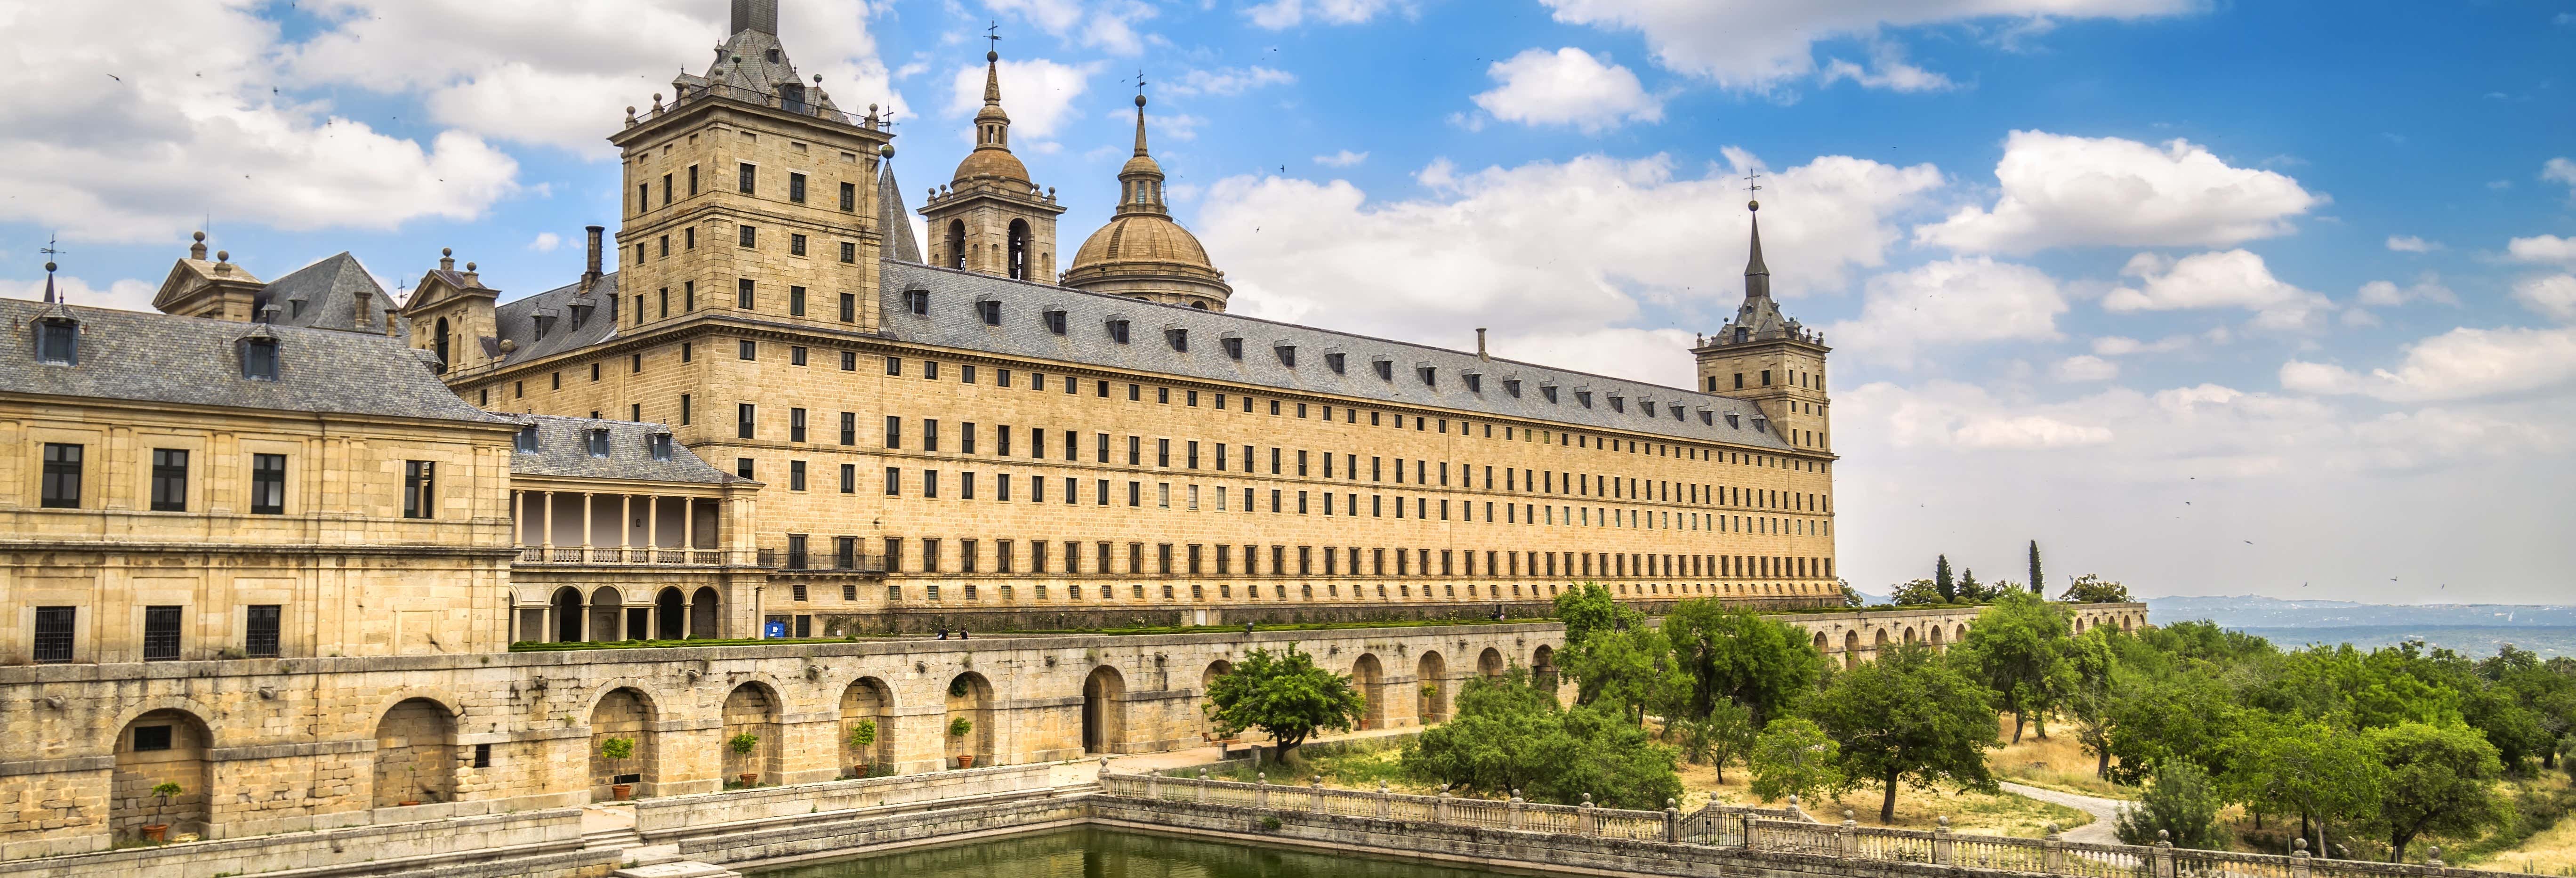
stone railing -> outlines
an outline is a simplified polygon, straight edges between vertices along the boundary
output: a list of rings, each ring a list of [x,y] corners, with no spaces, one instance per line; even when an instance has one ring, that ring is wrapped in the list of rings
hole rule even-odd
[[[2092,878],[2458,878],[2498,874],[2442,865],[2437,847],[2430,862],[2419,865],[2314,858],[2302,848],[2289,857],[2154,846],[2069,842],[2052,835],[2039,839],[1953,833],[1946,823],[1931,831],[1857,826],[1850,818],[1835,826],[1817,822],[1795,807],[1781,809],[1712,805],[1686,816],[1670,805],[1661,812],[1597,808],[1588,803],[1572,807],[1522,801],[1415,795],[1324,788],[1317,779],[1303,785],[1239,782],[1145,774],[1113,774],[1103,765],[1101,781],[1105,794],[1158,801],[1230,806],[1288,814],[1303,813],[1509,831],[1669,843],[1761,853]]]
[[[520,546],[519,564],[589,565],[712,566],[773,566],[766,554],[721,550],[673,548],[584,548],[576,546]]]

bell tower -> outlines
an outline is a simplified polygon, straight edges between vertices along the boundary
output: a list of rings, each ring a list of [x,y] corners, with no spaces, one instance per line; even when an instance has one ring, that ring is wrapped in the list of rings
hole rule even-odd
[[[801,80],[779,39],[777,0],[731,0],[731,31],[703,75],[678,75],[668,105],[658,93],[647,112],[630,107],[624,128],[608,139],[621,150],[624,179],[620,227],[616,236],[618,270],[609,284],[585,284],[585,294],[618,297],[609,310],[626,334],[709,313],[871,332],[877,327],[877,268],[886,233],[878,209],[881,167],[892,154],[891,136],[872,108],[863,118],[840,110],[821,86],[821,77]]]
[[[1713,337],[1702,336],[1693,350],[1704,392],[1754,402],[1766,422],[1761,427],[1800,448],[1831,452],[1830,408],[1826,382],[1826,358],[1830,351],[1820,335],[1783,316],[1770,294],[1770,275],[1763,257],[1758,225],[1759,201],[1748,201],[1748,214],[1752,219],[1750,253],[1745,273],[1745,298],[1733,318]]]
[[[1055,283],[1056,218],[1065,211],[1051,189],[1041,190],[1009,147],[1009,117],[1000,104],[997,51],[987,51],[988,68],[983,107],[975,117],[976,146],[958,166],[951,183],[931,191],[920,213],[926,217],[928,264],[1041,283]]]

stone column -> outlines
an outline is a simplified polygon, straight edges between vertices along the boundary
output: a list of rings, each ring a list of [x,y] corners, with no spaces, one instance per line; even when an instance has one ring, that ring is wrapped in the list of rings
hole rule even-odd
[[[581,545],[584,551],[584,562],[590,561],[589,551],[593,545],[593,535],[595,528],[595,509],[594,494],[585,491],[582,495],[582,522]]]
[[[540,525],[540,546],[547,550],[546,560],[551,561],[551,550],[553,546],[553,524],[554,492],[545,492],[542,504],[543,520]]]
[[[659,495],[648,495],[648,505],[647,541],[648,549],[657,551],[660,547],[659,502]]]
[[[682,507],[683,517],[683,550],[691,550],[695,549],[694,507],[696,498],[684,498]]]
[[[621,550],[631,548],[632,524],[632,494],[620,493],[620,512],[619,516],[620,530],[618,542],[618,546]]]

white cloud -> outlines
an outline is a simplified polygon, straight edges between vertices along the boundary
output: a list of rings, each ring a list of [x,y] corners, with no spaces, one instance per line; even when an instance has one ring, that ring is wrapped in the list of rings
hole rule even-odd
[[[562,242],[560,236],[551,232],[541,232],[527,245],[527,249],[538,252],[550,252],[558,248]]]
[[[1244,12],[1254,25],[1266,29],[1277,30],[1299,26],[1310,18],[1321,23],[1343,25],[1364,23],[1383,13],[1394,11],[1411,12],[1411,4],[1393,0],[1269,0],[1246,8]]]
[[[2305,327],[2332,304],[2322,295],[2275,279],[2260,256],[2241,249],[2197,254],[2177,260],[2151,253],[2137,254],[2124,268],[2122,273],[2141,279],[2139,286],[2117,288],[2102,299],[2104,309],[2115,312],[2239,308],[2256,312],[2255,325],[2280,329]]]
[[[1356,152],[1345,149],[1329,155],[1318,155],[1312,160],[1316,163],[1332,167],[1349,167],[1364,163],[1370,154],[1366,151]]]
[[[2118,364],[2095,355],[2080,355],[2060,360],[2052,369],[2052,373],[2060,382],[2086,382],[2107,381],[2117,377],[2119,373]]]
[[[1558,22],[1640,32],[1662,67],[1712,80],[1729,88],[1763,90],[1816,72],[1813,43],[1845,37],[1874,37],[1889,28],[1994,19],[2073,18],[2128,19],[2193,11],[2201,5],[2195,0],[1844,0],[1828,3],[1762,3],[1701,0],[1542,0]]]
[[[418,95],[438,123],[493,139],[560,147],[595,159],[613,154],[604,138],[619,128],[625,106],[647,107],[655,92],[669,98],[675,67],[701,74],[712,57],[708,49],[727,37],[726,5],[696,0],[559,0],[543,3],[496,3],[479,0],[307,0],[301,6],[323,20],[323,31],[284,52],[292,78],[310,82],[344,82],[381,93]],[[780,27],[786,52],[804,75],[822,74],[824,89],[842,109],[860,113],[867,104],[881,104],[908,118],[911,110],[894,87],[867,25],[880,7],[827,0],[781,0]]]
[[[1184,73],[1179,82],[1163,86],[1165,91],[1178,96],[1200,95],[1231,96],[1266,86],[1290,84],[1296,81],[1295,75],[1285,71],[1258,66],[1211,70],[1193,69]]]
[[[1438,161],[1416,176],[1428,195],[1412,200],[1375,202],[1347,180],[1323,183],[1284,177],[1233,177],[1214,184],[1194,228],[1236,288],[1234,309],[1254,316],[1327,325],[1391,337],[1465,343],[1467,327],[1491,326],[1499,338],[1556,338],[1572,327],[1614,327],[1639,315],[1642,302],[1730,312],[1741,293],[1743,227],[1711,216],[1742,216],[1733,168],[1709,166],[1685,177],[1667,156],[1629,160],[1591,156],[1467,172]],[[1930,166],[1903,168],[1834,155],[1778,172],[1766,194],[1780,193],[1763,217],[1765,252],[1780,295],[1840,287],[1850,270],[1876,267],[1898,235],[1888,215],[1911,206],[1940,179]],[[1691,362],[1676,349],[1641,360],[1660,364],[1649,379],[1687,384]]]
[[[2002,192],[1992,208],[1964,206],[1943,221],[1915,228],[1915,240],[1968,252],[2026,253],[2055,246],[2223,246],[2292,232],[2289,219],[2327,201],[2287,176],[2267,170],[2233,167],[2203,147],[2178,139],[2156,146],[2119,138],[2084,138],[2033,131],[2013,131],[1995,171]]]
[[[1096,65],[1067,65],[1043,58],[1020,60],[1006,58],[1000,61],[998,74],[1002,105],[1009,115],[1014,139],[1047,140],[1081,115],[1073,103],[1086,92]],[[982,107],[986,74],[985,64],[960,67],[951,76],[949,98],[944,109],[952,116],[962,119],[970,117]],[[957,136],[972,140],[971,126],[957,126]]]
[[[2508,245],[2508,257],[2515,261],[2530,263],[2576,265],[2576,237],[2563,238],[2546,234],[2525,238],[2512,238]]]
[[[2513,297],[2529,310],[2563,323],[2576,324],[2576,275],[2558,274],[2523,279],[2513,286]]]
[[[1825,334],[1843,355],[1879,362],[1908,363],[1921,349],[2001,341],[2032,341],[2058,338],[2055,318],[2069,308],[2056,280],[2031,267],[1994,261],[1986,257],[1968,257],[1925,264],[1902,272],[1879,275],[1868,279],[1861,315],[1855,320],[1833,324]]]
[[[2166,353],[2183,349],[2193,343],[2189,337],[2176,335],[2150,343],[2122,336],[2106,336],[2093,339],[2091,346],[2094,354],[2102,356],[2123,356],[2144,353]]]
[[[2545,161],[2540,178],[2545,181],[2564,183],[2570,186],[2572,195],[2576,195],[2576,162],[2566,157],[2556,157]]]
[[[2417,302],[2427,301],[2453,305],[2459,304],[2456,294],[2440,282],[2439,277],[2429,272],[2419,276],[2415,283],[2401,287],[2390,281],[2377,280],[2366,283],[2357,291],[2356,302],[2364,307],[2391,307]]]
[[[1662,119],[1662,99],[1646,93],[1634,72],[1577,48],[1567,47],[1554,52],[1533,48],[1489,66],[1487,73],[1499,86],[1471,98],[1476,104],[1497,119],[1537,126],[1573,126],[1591,134],[1629,122],[1656,122]]]
[[[269,91],[273,83],[296,81],[278,66],[279,28],[256,17],[253,3],[164,2],[23,4],[1,14],[13,34],[46,34],[0,56],[0,74],[12,83],[13,99],[0,103],[0,192],[0,221],[26,221],[86,241],[167,241],[181,237],[210,211],[225,219],[293,230],[345,227],[386,230],[420,217],[472,220],[516,189],[517,163],[472,134],[448,130],[418,141],[378,133],[371,125],[336,115],[329,105]]]
[[[2280,381],[2286,389],[2318,394],[2359,394],[2394,402],[2410,402],[2469,399],[2552,388],[2576,378],[2576,328],[2550,330],[2519,328],[2489,330],[2464,327],[2411,344],[2398,368],[2372,370],[2367,376],[2337,365],[2291,360],[2280,369]]]
[[[2396,252],[2426,253],[2441,249],[2441,244],[2427,241],[2419,236],[2402,236],[2392,235],[2387,238],[2385,246],[2388,250]]]
[[[78,276],[56,275],[54,285],[58,299],[73,305],[140,311],[153,311],[151,304],[158,286],[136,279],[118,279],[101,290]],[[43,298],[46,280],[42,277],[24,281],[0,279],[0,298],[39,300]]]
[[[1946,75],[1926,70],[1908,62],[1901,47],[1893,42],[1879,40],[1871,48],[1871,62],[1868,67],[1838,58],[1827,63],[1820,74],[1820,82],[1829,85],[1839,81],[1849,80],[1863,87],[1907,93],[1951,90],[1955,85]]]
[[[1135,22],[1153,17],[1157,13],[1153,6],[1134,0],[1106,0],[1090,4],[1069,0],[982,0],[987,9],[1001,14],[1018,16],[1054,37],[1073,40],[1081,45],[1120,55],[1135,55],[1143,51],[1146,41],[1134,28]]]

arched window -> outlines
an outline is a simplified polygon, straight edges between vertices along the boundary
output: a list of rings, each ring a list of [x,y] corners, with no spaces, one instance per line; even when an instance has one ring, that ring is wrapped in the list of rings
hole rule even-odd
[[[965,228],[961,220],[952,220],[948,228],[946,236],[945,252],[949,268],[964,270],[967,266],[966,260]]]
[[[449,367],[451,346],[450,337],[450,326],[447,318],[441,317],[435,323],[435,352],[437,359],[437,368],[442,374]]]
[[[1008,228],[1007,273],[1011,279],[1028,280],[1028,258],[1029,226],[1024,220],[1014,220]]]

